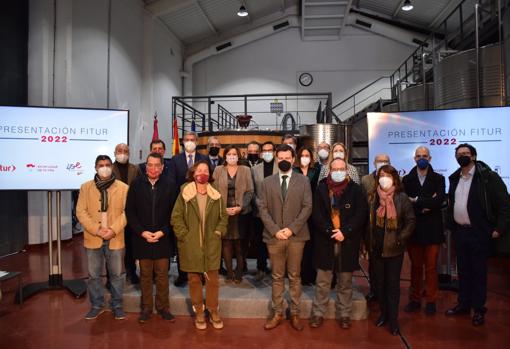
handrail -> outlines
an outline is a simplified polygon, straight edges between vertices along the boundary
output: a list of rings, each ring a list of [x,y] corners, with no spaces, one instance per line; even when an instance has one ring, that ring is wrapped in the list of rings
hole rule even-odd
[[[379,81],[383,79],[390,78],[389,76],[382,76],[368,84],[354,93],[348,97],[344,99],[335,105],[331,107],[331,109],[335,109],[339,106],[352,98],[356,95],[360,93],[364,90],[368,88]]]

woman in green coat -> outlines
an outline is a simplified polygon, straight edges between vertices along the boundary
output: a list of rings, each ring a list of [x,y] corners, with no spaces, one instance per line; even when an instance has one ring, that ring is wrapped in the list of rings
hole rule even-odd
[[[207,325],[205,320],[202,283],[202,275],[205,279],[206,295],[206,307],[209,313],[209,320],[215,329],[223,329],[223,323],[218,313],[219,283],[219,274],[222,236],[226,233],[228,218],[225,206],[219,192],[211,185],[213,181],[208,163],[204,161],[198,161],[189,169],[187,181],[182,187],[172,213],[171,223],[177,239],[181,270],[188,272],[189,291],[193,309],[196,315],[195,320],[195,328],[200,329],[206,329]]]

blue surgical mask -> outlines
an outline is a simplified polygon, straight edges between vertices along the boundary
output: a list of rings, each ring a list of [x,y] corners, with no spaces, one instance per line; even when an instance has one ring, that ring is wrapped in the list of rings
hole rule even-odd
[[[273,153],[274,152],[263,152],[262,155],[263,160],[268,163],[272,161],[274,156]]]
[[[332,171],[331,173],[331,177],[333,181],[339,183],[339,182],[343,182],[346,178],[347,172],[345,171],[340,170],[338,171]]]
[[[428,160],[424,158],[421,158],[416,161],[416,163],[418,168],[422,170],[426,169],[428,166],[429,165],[429,161]]]

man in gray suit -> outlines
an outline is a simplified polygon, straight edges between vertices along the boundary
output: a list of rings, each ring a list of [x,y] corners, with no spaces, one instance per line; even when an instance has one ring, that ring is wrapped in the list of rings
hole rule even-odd
[[[295,152],[291,146],[283,144],[276,149],[276,159],[279,169],[278,173],[265,178],[259,191],[257,201],[260,217],[264,225],[263,236],[268,248],[272,272],[272,299],[273,317],[267,321],[264,327],[267,331],[274,328],[283,322],[283,296],[285,288],[284,279],[286,272],[289,278],[289,290],[291,301],[290,309],[291,315],[291,326],[300,332],[303,328],[299,318],[299,309],[301,293],[301,283],[300,270],[304,244],[310,237],[307,221],[312,211],[312,195],[309,180],[301,174],[292,171],[292,164],[295,160]]]

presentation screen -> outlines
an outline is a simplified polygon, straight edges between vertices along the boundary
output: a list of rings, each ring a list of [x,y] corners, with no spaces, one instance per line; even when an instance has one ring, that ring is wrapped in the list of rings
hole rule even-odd
[[[94,165],[96,156],[102,154],[108,155],[113,159],[114,147],[119,143],[127,143],[129,112],[125,110],[111,110],[37,107],[18,107],[0,106],[0,190],[68,190],[79,189],[81,184],[93,178],[95,171]]]
[[[389,154],[392,164],[402,176],[406,174],[415,166],[414,157],[414,151],[419,146],[425,146],[429,148],[432,156],[431,164],[436,172],[440,173],[446,177],[446,184],[448,188],[448,176],[459,168],[454,155],[455,149],[459,144],[468,143],[476,147],[478,155],[477,159],[484,162],[500,175],[509,189],[510,162],[507,155],[510,149],[510,107],[488,108],[443,110],[408,112],[374,113],[368,113],[369,161],[369,172],[375,171],[373,160],[376,154],[383,153]]]

